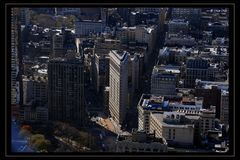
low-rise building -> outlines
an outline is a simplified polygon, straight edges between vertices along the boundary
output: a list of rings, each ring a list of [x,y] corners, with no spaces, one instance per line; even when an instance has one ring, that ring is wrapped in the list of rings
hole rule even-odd
[[[187,59],[186,68],[186,76],[184,84],[186,88],[193,88],[195,85],[195,80],[198,79],[204,80],[208,80],[208,76],[209,64],[208,60],[200,57],[194,57],[196,58],[190,57]]]
[[[157,138],[153,135],[155,134],[146,134],[145,132],[141,131],[135,131],[131,134],[133,135],[118,135],[117,140],[116,139],[114,150],[115,148],[115,152],[167,152],[167,143],[165,139],[163,138]]]
[[[171,101],[173,102],[169,102],[169,108],[174,111],[179,110],[181,110],[194,111],[192,112],[196,111],[200,111],[203,107],[203,98],[201,97],[195,97],[192,99],[185,97],[183,97],[181,101],[182,102],[175,101],[177,102]]]
[[[176,95],[176,78],[175,74],[171,73],[173,72],[171,71],[163,69],[161,66],[154,66],[151,77],[151,94],[156,95],[164,96],[169,95]]]
[[[183,46],[192,47],[196,45],[197,44],[195,38],[189,35],[186,35],[182,33],[173,33],[171,34],[167,32],[166,35],[164,45],[167,46],[171,47],[172,46]]]
[[[223,91],[227,91],[229,86],[228,87],[228,82],[222,82],[208,81],[204,81],[197,79],[196,78],[195,96],[199,97],[203,97],[204,98],[203,102],[203,106],[204,106],[207,108],[209,108],[211,105],[216,106],[216,118],[220,118],[221,102],[221,92]]]
[[[130,27],[126,27],[118,28],[118,30],[116,32],[116,38],[122,41],[121,42],[121,43],[126,44],[130,42],[135,41],[139,43],[146,43],[148,46],[148,50],[149,54],[151,54],[155,46],[156,41],[156,37],[157,27],[156,25],[149,26],[145,25],[137,25],[139,26]]]
[[[79,36],[86,36],[90,34],[90,33],[94,34],[103,32],[106,26],[105,25],[102,20],[95,21],[91,20],[80,20],[76,22],[75,31],[76,29],[76,35]]]
[[[184,20],[185,19],[172,19],[174,20],[170,20],[168,24],[168,32],[171,33],[177,33],[181,32],[185,34],[189,33],[188,32],[189,26],[189,22]]]
[[[185,115],[184,113],[174,112],[154,113],[154,112],[150,114],[150,133],[154,133],[155,131],[156,137],[164,137],[167,141],[169,145],[177,145],[188,146],[192,146],[194,142],[194,124],[187,123],[185,120]]]
[[[138,130],[143,130],[147,132],[145,133],[149,133],[150,131],[150,113],[153,112],[158,112],[163,113],[163,111],[167,111],[169,110],[168,105],[168,101],[164,101],[164,97],[162,96],[156,96],[147,94],[143,94],[140,99],[139,103],[138,104]]]
[[[211,106],[211,108],[209,109],[202,109],[199,115],[200,117],[200,134],[202,135],[206,134],[209,130],[214,130],[215,128],[215,116],[216,108],[215,106]]]
[[[159,50],[158,61],[159,65],[160,63],[163,64],[171,64],[182,65],[182,63],[185,63],[187,58],[187,55],[191,53],[192,51],[192,49],[191,48],[187,48],[183,47],[182,48],[170,47],[165,47]]]

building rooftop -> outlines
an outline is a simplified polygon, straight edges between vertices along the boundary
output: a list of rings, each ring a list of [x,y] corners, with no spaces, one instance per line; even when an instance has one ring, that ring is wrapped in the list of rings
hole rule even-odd
[[[123,61],[125,61],[126,60],[128,56],[128,52],[126,51],[115,50],[111,50],[111,51],[113,54],[113,56],[114,54],[117,59],[118,57],[118,60]]]
[[[197,119],[201,116],[197,116],[202,112],[199,110],[192,110],[180,109],[175,112],[184,113],[185,113],[186,117],[186,118],[191,119]]]
[[[147,134],[146,132],[142,131],[134,131],[133,130],[132,135],[128,135],[124,134],[118,135],[117,140],[118,141],[128,141],[132,142],[145,143],[161,143],[167,145],[167,143],[165,139],[163,138],[156,138],[154,134]]]
[[[225,90],[222,90],[221,94],[226,96],[227,94],[228,96],[229,92]]]
[[[188,124],[181,120],[181,117],[185,117],[185,114],[184,113],[174,112],[164,112],[164,114],[158,113],[152,113],[153,118],[154,118],[158,121],[164,126],[170,127],[181,128],[187,128],[192,127],[193,129],[194,125],[192,124]],[[173,117],[174,114],[174,119]]]
[[[148,34],[152,34],[151,33],[155,28],[155,26],[151,26],[149,27],[144,27],[144,28],[147,32]]]
[[[159,50],[159,55],[168,55],[172,52],[179,53],[177,54],[185,55],[189,52],[192,52],[192,48],[187,48],[183,46],[182,48],[170,47],[165,47]]]
[[[84,17],[81,17],[82,19],[76,22],[84,23],[83,22],[96,23],[102,23],[102,20],[92,19],[83,19],[87,17],[82,18]],[[89,18],[89,17],[88,16],[88,18]]]
[[[162,65],[158,66],[154,66],[153,73],[153,74],[160,73],[166,73],[179,74],[180,72],[180,66],[166,65]]]
[[[29,81],[42,82],[47,82],[48,81],[48,77],[47,76],[43,76],[36,75],[32,76],[23,76],[23,81]]]
[[[82,63],[82,58],[80,57],[73,56],[71,57],[72,56],[64,58],[60,57],[57,57],[50,60],[49,62],[59,63],[63,63],[67,62],[72,63]]]
[[[127,27],[125,26],[123,27],[122,28],[122,29],[127,30],[127,29],[131,30],[135,30],[136,28],[136,26],[131,27]]]
[[[169,24],[188,24],[188,21],[186,21],[183,19],[173,19],[169,21]]]
[[[184,116],[188,119],[195,120],[197,120],[201,117],[199,116],[198,115],[200,113],[196,113],[197,115],[187,115],[192,113],[185,112],[186,116]]]
[[[211,81],[204,81],[197,79],[196,80],[196,85],[201,88],[206,89],[212,89],[213,86],[215,86],[220,89],[223,90],[224,90],[228,91],[229,85],[230,84],[226,81],[221,82]]]
[[[45,69],[40,69],[39,68],[38,73],[43,74],[47,74],[47,71],[49,70]]]
[[[169,105],[169,101],[164,101],[164,97],[162,96],[147,95],[145,96],[144,94],[140,100],[140,106],[145,109],[148,110],[167,110]]]

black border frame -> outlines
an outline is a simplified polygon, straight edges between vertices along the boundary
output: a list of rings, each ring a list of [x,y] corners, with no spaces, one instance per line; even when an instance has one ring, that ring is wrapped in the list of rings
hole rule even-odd
[[[76,4],[79,5],[82,7],[113,7],[111,6],[120,7],[154,7],[158,6],[163,7],[194,7],[192,6],[201,7],[230,7],[230,13],[233,17],[229,19],[230,28],[229,29],[229,37],[230,41],[229,46],[230,52],[229,59],[230,59],[229,63],[230,67],[229,72],[229,105],[234,107],[229,107],[230,116],[228,117],[232,117],[229,129],[233,132],[230,141],[232,145],[230,143],[230,150],[233,152],[230,154],[204,154],[200,153],[192,154],[185,153],[169,154],[155,154],[151,153],[137,154],[138,155],[132,154],[110,153],[110,154],[102,152],[91,153],[77,153],[76,156],[74,152],[70,153],[60,153],[54,154],[50,153],[44,154],[35,154],[19,153],[15,154],[11,153],[11,150],[9,140],[10,134],[6,134],[11,132],[11,128],[9,128],[9,122],[11,122],[11,108],[6,106],[9,106],[9,104],[11,97],[7,91],[11,90],[9,83],[9,61],[9,56],[6,56],[5,60],[8,64],[5,64],[6,70],[5,77],[5,81],[8,85],[5,85],[5,95],[7,95],[7,102],[5,102],[5,137],[7,137],[5,140],[5,151],[4,155],[7,157],[69,157],[116,157],[114,156],[123,157],[170,157],[224,157],[234,157],[235,153],[235,99],[235,88],[232,86],[235,86],[235,67],[235,15],[235,3],[175,3],[171,4],[167,3],[109,3],[76,3],[75,4],[71,3],[17,3],[5,3],[5,29],[8,32],[5,32],[5,48],[5,56],[9,51],[12,48],[8,46],[12,43],[9,43],[10,39],[8,36],[11,32],[10,27],[8,16],[11,7],[34,7],[32,6],[41,7],[50,7],[61,6],[76,7]]]

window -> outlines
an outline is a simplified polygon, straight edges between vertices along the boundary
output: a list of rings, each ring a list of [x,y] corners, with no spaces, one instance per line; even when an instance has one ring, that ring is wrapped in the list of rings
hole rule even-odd
[[[171,139],[171,135],[169,133],[168,139]]]

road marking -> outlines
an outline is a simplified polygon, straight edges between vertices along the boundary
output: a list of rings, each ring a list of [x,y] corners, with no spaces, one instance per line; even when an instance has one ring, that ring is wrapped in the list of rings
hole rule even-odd
[[[27,146],[26,144],[22,149],[21,151],[25,151],[24,150]]]

